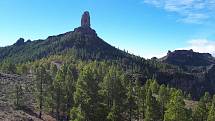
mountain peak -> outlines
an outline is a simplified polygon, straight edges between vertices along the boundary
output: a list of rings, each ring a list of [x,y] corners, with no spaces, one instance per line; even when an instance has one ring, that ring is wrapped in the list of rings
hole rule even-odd
[[[85,11],[82,16],[81,21],[81,27],[90,27],[91,26],[90,23],[90,15],[88,11]]]
[[[81,26],[77,28],[74,29],[74,32],[80,34],[93,36],[97,36],[96,31],[89,26],[91,26],[90,21],[90,15],[88,11],[85,11],[82,16],[81,21]]]
[[[19,46],[25,44],[24,40],[25,42],[24,38],[19,38],[15,44],[13,45]]]

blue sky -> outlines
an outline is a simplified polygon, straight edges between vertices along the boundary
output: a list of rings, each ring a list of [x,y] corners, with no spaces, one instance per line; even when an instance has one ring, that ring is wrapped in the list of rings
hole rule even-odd
[[[21,37],[33,40],[40,39],[44,39],[49,36],[71,31],[80,25],[80,20],[82,13],[86,10],[90,11],[92,28],[96,30],[98,35],[110,44],[123,50],[123,49],[127,50],[131,53],[147,58],[155,56],[160,57],[166,54],[168,50],[183,49],[194,49],[194,51],[211,53],[215,55],[215,0],[137,0],[87,0],[83,1],[79,0],[0,0],[0,46],[10,45],[16,42],[17,39]]]

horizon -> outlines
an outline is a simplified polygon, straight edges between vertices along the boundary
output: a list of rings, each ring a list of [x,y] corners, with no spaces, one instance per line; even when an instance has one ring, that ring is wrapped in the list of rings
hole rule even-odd
[[[25,2],[27,1],[9,0],[0,2],[0,15],[4,17],[0,21],[0,43],[0,47],[11,45],[17,41],[21,37],[26,40],[30,39],[32,40],[45,39],[49,36],[56,35],[69,31],[73,31],[76,27],[80,26],[81,15],[86,10],[90,12],[91,20],[91,28],[95,29],[99,37],[108,43],[117,48],[128,50],[128,52],[145,58],[158,57],[158,58],[164,56],[170,49],[172,51],[182,49],[188,50],[192,48],[195,52],[206,53],[211,53],[214,57],[215,53],[215,41],[214,19],[213,10],[215,10],[215,0],[211,0],[207,2],[200,0],[199,3],[192,1],[183,0],[178,3],[173,3],[169,0],[163,0],[164,4],[158,0],[129,0],[123,1],[123,5],[121,4],[121,0],[114,2],[112,0],[108,1],[99,1],[97,0],[93,2],[87,1],[85,2],[65,0],[61,1],[49,1],[36,0]],[[158,21],[157,18],[161,18]]]

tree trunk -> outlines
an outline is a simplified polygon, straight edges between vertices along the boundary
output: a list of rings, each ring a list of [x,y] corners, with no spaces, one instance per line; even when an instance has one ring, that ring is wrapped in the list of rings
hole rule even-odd
[[[39,117],[41,120],[42,116],[42,102],[43,104],[42,99],[43,94],[42,85],[42,80],[41,78],[40,85],[40,108]]]

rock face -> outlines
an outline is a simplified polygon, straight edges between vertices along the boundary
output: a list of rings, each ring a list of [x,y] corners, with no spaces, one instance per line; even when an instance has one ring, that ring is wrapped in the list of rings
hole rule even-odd
[[[81,26],[84,27],[90,27],[90,15],[88,11],[85,11],[82,16],[81,21]]]

